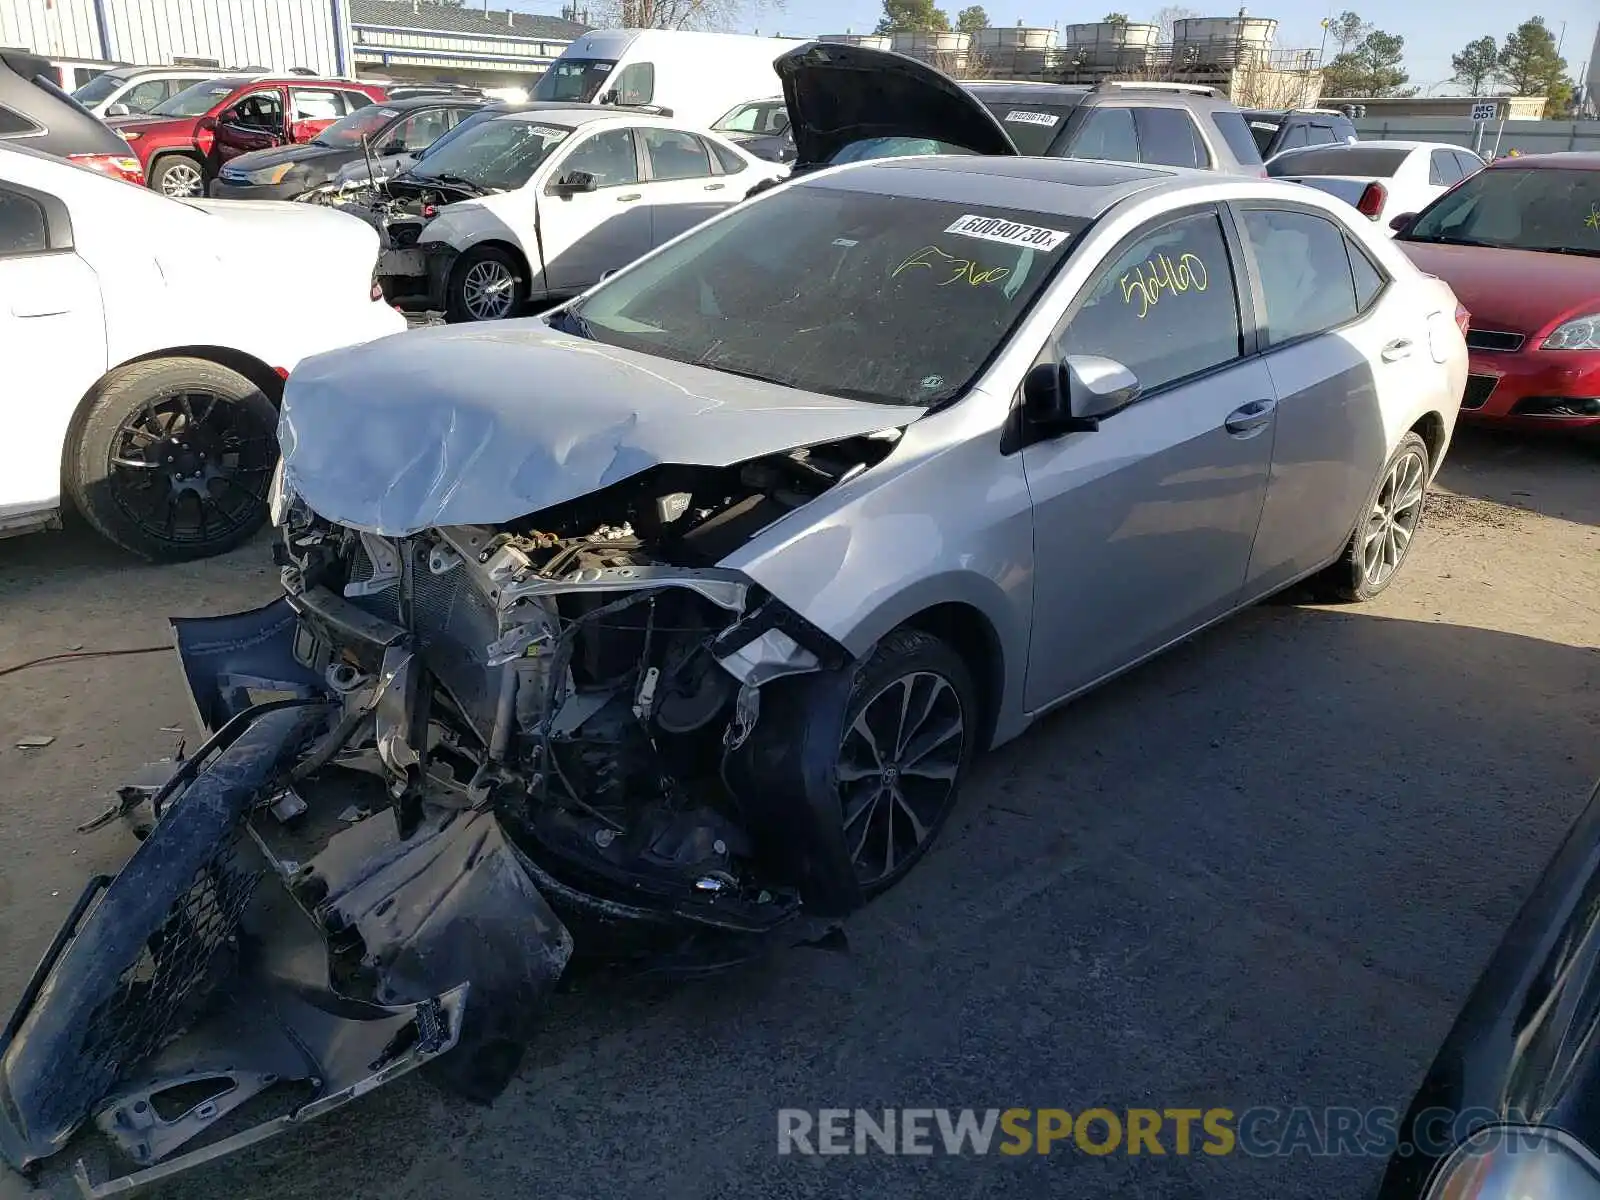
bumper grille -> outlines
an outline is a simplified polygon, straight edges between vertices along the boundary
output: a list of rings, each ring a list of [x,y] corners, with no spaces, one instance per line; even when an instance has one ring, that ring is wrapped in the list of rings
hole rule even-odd
[[[1466,339],[1467,348],[1495,352],[1515,352],[1521,348],[1525,340],[1525,335],[1518,333],[1469,328]]]
[[[1461,405],[1462,410],[1472,410],[1482,408],[1486,403],[1500,381],[1496,376],[1480,375],[1468,375],[1465,390]]]

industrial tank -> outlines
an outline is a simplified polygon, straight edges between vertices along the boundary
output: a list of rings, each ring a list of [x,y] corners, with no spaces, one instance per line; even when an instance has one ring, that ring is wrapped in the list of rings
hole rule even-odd
[[[968,67],[970,37],[966,33],[938,31],[895,32],[892,36],[891,48],[895,51],[928,63],[950,75],[964,74]]]
[[[887,35],[843,33],[845,34],[822,34],[816,39],[821,42],[863,47],[878,50],[891,50],[893,40]]]
[[[1227,70],[1260,65],[1266,60],[1275,39],[1278,22],[1274,19],[1251,17],[1242,9],[1237,16],[1180,19],[1173,23],[1173,65],[1194,69],[1214,68]]]
[[[1062,32],[1061,41],[1073,66],[1078,69],[1135,70],[1149,67],[1153,62],[1160,31],[1158,25],[1146,23],[1097,22],[1067,25]]]

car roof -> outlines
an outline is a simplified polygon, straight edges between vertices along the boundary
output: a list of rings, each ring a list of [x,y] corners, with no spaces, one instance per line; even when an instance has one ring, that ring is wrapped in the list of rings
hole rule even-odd
[[[110,68],[105,74],[123,80],[130,79],[143,75],[156,75],[186,77],[192,77],[197,80],[215,77],[216,68],[184,66],[134,65]]]
[[[484,107],[489,103],[485,97],[460,94],[442,93],[410,96],[391,98],[381,102],[382,108],[398,111],[405,111],[443,105]]]
[[[560,114],[556,123],[574,127],[596,122],[623,118],[650,123],[664,123],[665,119],[657,114],[641,112],[628,108],[571,103],[538,102],[525,106],[518,106],[512,110],[496,113],[492,120],[534,120],[547,113]]]
[[[1561,151],[1502,158],[1490,163],[1488,168],[1497,170],[1514,169],[1559,169],[1600,170],[1600,151]]]
[[[1462,150],[1467,148],[1450,143],[1395,139],[1375,139],[1355,142],[1341,142],[1294,147],[1281,152],[1284,156],[1314,151],[1321,152],[1342,152],[1383,148],[1388,148],[1408,151],[1425,149],[1429,150],[1440,149]]]
[[[1215,182],[1216,172],[1183,172],[1173,169],[1063,158],[965,156],[889,157],[804,176],[796,185],[890,194],[903,197],[981,204],[991,207],[1013,206],[1030,212],[1093,219],[1129,196],[1189,175]]]
[[[1114,97],[1124,100],[1138,100],[1160,98],[1166,103],[1177,102],[1232,111],[1234,106],[1225,95],[1204,92],[1176,86],[1165,86],[1157,81],[1144,86],[1137,82],[1118,82],[1110,86],[1096,86],[1027,80],[974,80],[962,82],[962,86],[981,101],[1030,102],[1054,101],[1075,104],[1099,97]]]

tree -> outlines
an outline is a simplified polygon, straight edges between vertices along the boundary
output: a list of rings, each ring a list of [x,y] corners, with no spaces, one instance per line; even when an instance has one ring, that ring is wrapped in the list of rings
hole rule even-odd
[[[1103,23],[1110,24],[1125,25],[1129,23],[1129,18],[1125,13],[1119,12],[1112,12],[1105,15],[1102,19]]]
[[[1500,51],[1494,38],[1486,35],[1468,43],[1460,52],[1452,55],[1451,61],[1454,72],[1452,81],[1464,87],[1470,96],[1483,96],[1496,83],[1500,75],[1499,57]]]
[[[884,15],[875,30],[879,35],[899,32],[948,31],[950,27],[948,16],[936,6],[935,0],[884,0]]]
[[[1179,21],[1197,17],[1201,14],[1196,10],[1178,5],[1168,5],[1156,11],[1153,21],[1160,29],[1159,40],[1165,44],[1173,41],[1175,24]]]
[[[1352,49],[1340,53],[1324,71],[1324,94],[1339,96],[1392,96],[1401,94],[1408,79],[1408,73],[1403,69],[1404,37],[1373,29]]]
[[[1507,36],[1499,54],[1498,63],[1500,76],[1513,95],[1549,97],[1551,108],[1562,112],[1570,99],[1572,86],[1566,74],[1567,64],[1558,52],[1555,39],[1540,16],[1525,21]]]
[[[734,26],[752,9],[781,6],[782,0],[596,0],[589,8],[592,20],[599,27],[671,29],[726,29]]]
[[[980,5],[972,5],[960,10],[957,14],[955,23],[958,31],[975,36],[980,30],[990,27],[990,21],[985,9]]]
[[[1334,45],[1336,58],[1345,54],[1364,40],[1375,28],[1356,13],[1347,10],[1328,20],[1326,27],[1328,36]]]

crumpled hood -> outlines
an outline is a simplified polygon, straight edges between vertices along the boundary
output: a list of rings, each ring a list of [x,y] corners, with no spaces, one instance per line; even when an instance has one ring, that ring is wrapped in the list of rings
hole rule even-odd
[[[720,467],[799,447],[903,426],[924,413],[923,408],[863,403],[774,385],[620,349],[558,332],[537,319],[409,332],[307,360],[288,379],[279,428],[287,483],[323,518],[387,536],[407,536],[428,527],[505,522],[582,496],[661,464]]]

